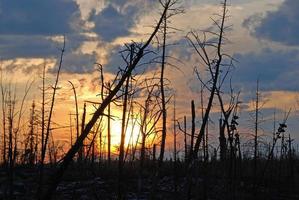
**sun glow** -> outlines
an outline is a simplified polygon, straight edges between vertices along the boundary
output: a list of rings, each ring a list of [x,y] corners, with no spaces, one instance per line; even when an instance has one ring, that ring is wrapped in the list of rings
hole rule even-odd
[[[126,147],[133,144],[133,145],[137,144],[135,143],[140,140],[140,135],[139,137],[140,131],[140,123],[138,119],[130,119],[127,124],[125,132],[125,147]],[[111,140],[112,146],[119,146],[121,138],[122,122],[122,120],[121,119],[117,119],[115,120],[111,120]]]
[[[133,115],[131,114],[129,119],[127,121],[126,119],[125,128],[125,149],[129,148],[130,149],[137,147],[137,149],[140,145],[142,140],[141,129],[141,118],[139,113],[134,113]],[[121,140],[122,122],[122,112],[116,109],[112,109],[112,116],[113,116],[110,122],[111,124],[111,152],[114,154],[118,154]],[[101,149],[102,147],[102,152],[106,152],[107,150],[107,134],[108,130],[107,125],[107,117],[104,121],[105,127],[104,125],[102,140]],[[148,146],[148,141],[152,142],[154,138],[154,134],[152,134],[147,137],[146,142],[146,146]],[[98,140],[98,149],[100,146],[100,144]],[[150,123],[148,126],[152,126]]]

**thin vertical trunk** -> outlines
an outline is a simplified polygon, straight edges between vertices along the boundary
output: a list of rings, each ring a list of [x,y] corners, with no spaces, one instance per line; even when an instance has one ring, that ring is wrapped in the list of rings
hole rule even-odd
[[[153,147],[153,161],[155,164],[156,158],[156,144],[154,144]]]
[[[92,143],[92,154],[91,158],[92,168],[94,166],[95,158],[95,140],[93,140]],[[101,133],[100,135],[102,135]]]
[[[134,161],[135,160],[135,156],[138,144],[140,135],[141,134],[141,130],[140,132],[139,130],[137,138],[135,142],[134,147],[132,151],[132,157],[131,161]]]
[[[124,158],[124,148],[126,129],[125,124],[126,120],[127,102],[128,90],[129,78],[128,76],[127,80],[125,88],[126,88],[125,91],[123,107],[122,121],[121,136],[121,141],[120,143],[118,168],[119,172],[118,177],[118,199],[120,200],[124,198],[123,172]]]
[[[276,127],[276,111],[274,111],[273,118],[273,134],[272,143],[273,145],[275,141]]]
[[[14,89],[14,94],[12,98],[12,95],[11,90],[9,87],[8,96],[8,132],[9,136],[8,141],[8,159],[9,163],[8,167],[9,192],[9,198],[12,199],[13,197],[13,193],[14,189],[13,185],[14,181],[14,167],[17,154],[17,140],[16,138],[17,134],[17,130],[15,130],[14,123],[15,112],[16,96],[16,92]]]
[[[3,85],[4,84],[3,82],[2,67],[1,69],[1,86],[0,84],[1,89],[1,93],[2,107],[2,122],[3,138],[3,164],[5,165],[7,164],[6,149],[7,145],[6,144],[6,113],[6,90]]]
[[[185,154],[185,163],[187,161],[188,155],[187,139],[187,127],[186,116],[184,116],[184,146],[185,150],[184,148],[185,152],[184,151]]]
[[[58,151],[57,153],[58,149],[56,147],[53,135],[53,134],[52,130],[50,133],[51,137],[51,142],[53,143],[49,143],[49,145],[52,144],[52,148],[53,160],[52,164],[54,164],[54,167],[57,163],[57,157]]]
[[[122,118],[121,137],[120,149],[118,150],[120,151],[119,156],[119,161],[118,165],[119,169],[118,182],[118,198],[119,200],[124,198],[124,192],[123,175],[124,155],[124,148],[126,132],[126,119],[127,113],[129,86],[131,74],[130,73],[126,80],[124,96],[123,109]],[[130,57],[130,65],[132,64],[133,60],[134,49],[134,45],[132,44],[130,48],[131,48]]]
[[[51,129],[51,123],[54,107],[56,94],[59,78],[62,65],[63,57],[65,50],[65,41],[64,39],[63,47],[61,50],[60,60],[58,70],[56,76],[55,84],[54,84],[53,88],[53,92],[52,96],[51,103],[48,120],[47,123],[47,127],[46,131],[45,140],[43,146],[44,148],[42,152],[41,165],[41,171],[42,173],[45,157],[46,149],[49,138],[50,133]]]
[[[5,97],[3,97],[2,102],[3,100],[2,105],[2,112],[3,122],[2,120],[3,124],[2,122],[3,126],[3,162],[5,166],[7,162],[6,151],[6,146],[7,148],[6,141],[6,110]]]
[[[34,129],[36,130],[35,137],[35,163],[33,164],[37,164],[39,159],[38,158],[39,155],[38,152],[39,145],[38,147],[39,141],[39,135],[38,128],[38,124],[35,124],[36,128]]]
[[[204,112],[204,101],[203,97],[204,87],[202,83],[201,86],[200,96],[201,112],[201,116],[203,122]],[[203,159],[207,158],[206,157],[206,139],[204,135],[203,138],[203,146],[202,144],[203,148]],[[207,135],[206,133],[203,134]]]
[[[219,135],[220,151],[220,159],[221,161],[225,161],[226,159],[226,152],[227,154],[226,147],[226,142],[225,131],[226,123],[223,121],[226,119],[221,118],[219,121],[219,130],[220,134]]]
[[[29,150],[30,148],[29,157],[29,164],[32,166],[34,166],[35,154],[34,150],[35,144],[34,145],[35,140],[34,135],[34,126],[35,110],[35,104],[33,100],[31,114],[30,119],[30,123],[29,121],[30,127],[29,136],[28,140],[29,138]]]
[[[63,57],[65,50],[65,39],[64,37],[63,47],[61,50],[59,66],[58,67],[58,71],[57,71],[55,83],[53,87],[53,91],[49,113],[46,130],[45,136],[43,144],[43,148],[41,154],[40,173],[39,181],[38,198],[41,199],[42,190],[43,180],[44,164],[47,147],[48,142],[51,129],[51,123],[54,107],[56,94],[59,78],[62,65]]]
[[[140,128],[141,130],[141,136],[142,136],[141,140],[141,144],[140,161],[138,177],[138,197],[140,197],[141,191],[142,193],[143,179],[143,170],[145,158],[145,152],[146,134],[147,128],[146,126],[147,110],[148,109],[147,102],[146,102],[143,119],[142,118],[142,123]]]
[[[104,132],[100,131],[99,137],[100,141],[99,140],[100,145],[100,149],[98,150],[100,150],[99,155],[99,165],[100,165],[103,159],[103,152],[104,146],[102,145],[103,141],[102,139],[103,135],[102,133]]]
[[[71,113],[69,114],[70,118],[69,116],[70,130],[70,149],[72,147],[73,141],[73,132],[72,128],[73,130],[72,123],[72,114]]]
[[[259,114],[259,80],[257,80],[256,93],[255,110],[255,128],[254,145],[254,179],[256,185],[257,173],[257,165],[258,143],[258,130]]]
[[[46,65],[45,63],[43,68],[42,83],[42,104],[41,113],[42,111],[41,117],[41,160],[43,156],[42,155],[44,153],[42,153],[44,149],[44,144],[45,128],[45,81],[46,71],[45,73],[46,69]]]
[[[131,153],[134,145],[134,140],[133,142],[134,138],[133,139],[134,135],[134,131],[137,121],[137,119],[134,119],[133,113],[134,115],[133,104],[133,99],[132,99],[130,108],[131,110],[132,116],[131,114],[132,119],[131,117],[132,123],[131,132],[127,147],[125,156],[125,160],[126,160],[128,155],[129,155],[129,151],[131,150]]]
[[[191,102],[191,119],[192,123],[191,130],[191,137],[190,148],[190,152],[194,151],[193,150],[194,141],[195,131],[195,117],[196,119],[195,112],[195,104],[193,99]]]
[[[206,142],[205,147],[205,161],[208,161],[209,159],[209,120],[208,120],[206,125],[205,140],[205,144]]]
[[[133,116],[132,117],[131,113],[133,114],[132,105],[133,107],[133,98],[132,96],[128,94],[128,98],[127,102],[131,102],[129,103],[128,104],[129,109],[127,111],[127,117],[125,125],[126,128],[125,131],[127,133],[130,121],[130,116],[132,121],[133,121]],[[123,162],[126,162],[127,157],[130,146],[130,140],[133,135],[133,133],[134,127],[132,126],[130,135],[127,146],[125,148],[125,143],[124,146],[124,155]],[[129,87],[132,83],[133,85],[132,81],[130,82],[129,80]],[[131,81],[131,76],[130,79]],[[131,88],[130,91],[132,88],[131,86]]]
[[[8,132],[9,136],[8,145],[9,149],[8,150],[9,170],[8,172],[9,174],[9,198],[12,199],[13,197],[13,160],[13,120],[14,114],[13,107],[13,101],[11,98],[11,93],[9,90],[9,101],[8,110],[9,108],[8,115]]]
[[[166,107],[165,93],[164,82],[165,61],[166,53],[166,46],[167,28],[167,13],[164,17],[163,32],[163,42],[162,63],[161,68],[160,87],[161,92],[162,110],[162,135],[160,153],[159,162],[159,166],[161,166],[163,161],[165,149],[166,137],[167,130],[166,129],[167,112]]]
[[[71,84],[74,95],[75,103],[76,115],[75,113],[76,117],[76,139],[78,139],[79,135],[79,114],[78,103],[76,90],[73,83],[70,81],[68,82]]]
[[[217,85],[219,77],[220,72],[220,68],[222,60],[222,52],[221,54],[223,38],[224,31],[224,27],[227,10],[227,1],[225,0],[223,4],[223,12],[222,16],[221,23],[219,26],[220,30],[218,39],[217,50],[217,56],[218,56],[217,60],[215,64],[215,73],[212,74],[213,81],[210,93],[210,95],[203,120],[200,131],[198,136],[194,147],[194,151],[190,153],[190,156],[189,161],[191,161],[196,158],[199,150],[200,144],[204,136],[204,134],[209,117],[211,109],[212,109],[215,93],[217,89]]]
[[[85,155],[85,159],[84,161],[85,163],[88,159],[91,160],[92,164],[93,167],[95,157],[94,159],[95,154],[94,156],[95,151],[94,146],[98,132],[99,132],[101,124],[101,123],[100,121],[96,128],[94,128],[92,132],[93,134],[92,140],[91,141],[89,145]],[[101,140],[100,143],[100,155],[102,154],[101,151]],[[102,134],[102,133],[100,130],[100,139]],[[91,155],[90,157],[90,153],[91,151]]]
[[[284,160],[285,156],[285,147],[284,149],[285,145],[285,135],[286,134],[282,133],[281,141],[280,154],[280,161]]]
[[[173,118],[174,122],[173,125],[173,129],[174,133],[173,131],[174,142],[173,140],[174,144],[174,153],[173,151],[174,155],[174,160],[176,163],[177,159],[177,141],[176,126],[176,109],[175,96],[174,99],[174,109],[173,114],[174,120]]]
[[[178,182],[177,177],[178,179],[177,174],[177,141],[176,124],[176,100],[174,95],[173,107],[174,111],[173,109],[173,132],[174,142],[173,140],[174,144],[174,153],[173,151],[174,155],[174,187],[175,195],[177,194],[177,190]]]
[[[53,150],[50,142],[48,142],[48,149],[49,163],[51,166],[53,163]]]
[[[107,140],[108,152],[108,165],[110,165],[111,161],[111,118],[110,120],[111,116],[111,105],[109,102],[108,107],[107,122],[107,138],[108,142]],[[108,88],[110,92],[111,87],[110,89],[110,83],[108,83]]]
[[[82,117],[81,128],[81,135],[83,131],[84,131],[85,127],[86,109],[86,103],[84,103],[83,113]],[[82,162],[84,158],[84,142],[79,151],[79,162]]]

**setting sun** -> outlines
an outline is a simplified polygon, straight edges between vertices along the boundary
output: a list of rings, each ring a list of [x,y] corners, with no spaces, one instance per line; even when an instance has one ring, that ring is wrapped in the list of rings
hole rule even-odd
[[[139,133],[140,135],[140,120],[136,119],[130,119],[127,125],[127,127],[125,133],[125,148],[130,144],[136,144],[140,138]],[[116,147],[118,147],[120,143],[121,137],[120,138],[122,126],[122,121],[119,117],[119,119],[111,120],[111,132],[112,136],[111,140],[112,146],[112,151],[117,151]]]
[[[138,149],[141,143],[142,136],[141,133],[141,126],[140,114],[138,113],[134,113],[134,115],[130,115],[130,117],[126,124],[125,139],[125,149],[129,148],[130,149],[137,147],[137,149]],[[117,109],[113,109],[111,115],[112,113],[111,124],[111,152],[114,154],[118,154],[120,142],[121,140],[122,118],[121,120],[122,113],[121,111]],[[103,129],[103,133],[102,133],[104,141],[102,141],[102,151],[105,152],[107,151],[107,118],[105,118],[103,122],[105,124]],[[148,145],[148,141],[152,142],[154,138],[154,134],[152,134],[148,136],[147,135],[146,146]],[[100,142],[98,139],[97,144],[99,150],[100,148]],[[149,122],[148,127],[152,126],[151,122],[150,124]]]

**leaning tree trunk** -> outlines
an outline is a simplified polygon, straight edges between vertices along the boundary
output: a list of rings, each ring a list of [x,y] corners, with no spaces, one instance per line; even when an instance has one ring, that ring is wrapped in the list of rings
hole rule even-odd
[[[135,68],[143,56],[144,54],[144,50],[148,47],[158,31],[163,20],[166,14],[168,7],[169,3],[165,8],[160,18],[158,23],[153,32],[147,41],[140,49],[136,55],[132,65],[130,65],[121,78],[118,83],[115,87],[103,101],[102,103],[94,113],[91,119],[86,125],[84,130],[78,138],[72,148],[67,152],[65,156],[54,175],[52,176],[51,183],[47,191],[43,195],[43,199],[51,199],[54,191],[56,190],[57,186],[61,180],[63,175],[71,161],[72,161],[74,156],[78,151],[82,145],[84,140],[88,135],[92,128],[99,118],[103,113],[106,108],[120,89],[126,80],[131,74],[131,73]]]
[[[224,28],[227,9],[226,11],[227,1],[225,0],[223,6],[223,14],[222,16],[221,23],[219,26],[220,29],[219,32],[217,48],[217,59],[214,68],[215,68],[215,72],[211,74],[212,78],[212,86],[210,90],[210,96],[209,98],[207,107],[205,112],[200,130],[194,147],[194,151],[190,152],[189,162],[196,158],[199,150],[200,144],[203,138],[206,126],[207,125],[211,109],[212,109],[214,97],[217,89],[217,87],[219,76],[221,72],[220,69],[222,61],[223,56],[221,50],[222,52],[222,44],[223,40]]]

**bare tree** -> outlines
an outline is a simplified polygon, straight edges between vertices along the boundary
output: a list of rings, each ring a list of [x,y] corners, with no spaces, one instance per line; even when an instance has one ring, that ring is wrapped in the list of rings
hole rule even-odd
[[[159,165],[160,167],[163,161],[165,151],[165,147],[167,132],[167,110],[166,105],[167,101],[165,91],[165,70],[167,62],[166,63],[167,54],[166,52],[168,32],[169,29],[175,29],[168,25],[169,23],[169,19],[174,16],[183,13],[183,11],[181,8],[177,8],[175,7],[179,2],[179,0],[159,0],[160,4],[169,11],[164,17],[162,24],[162,39],[163,37],[162,46],[162,51],[160,81],[161,104],[162,108],[162,133],[161,144],[159,160]]]
[[[257,80],[256,91],[255,109],[255,120],[254,137],[254,180],[256,185],[257,171],[257,165],[258,147],[258,135],[259,117],[260,108],[259,101],[260,96],[259,89],[259,80]]]
[[[76,141],[72,148],[67,152],[54,176],[52,176],[52,181],[50,186],[47,191],[43,195],[44,199],[51,199],[52,195],[61,179],[70,162],[71,162],[74,156],[83,144],[83,141],[87,136],[94,125],[97,121],[100,116],[103,115],[104,110],[113,99],[131,73],[144,55],[144,52],[149,45],[152,41],[159,29],[169,7],[169,3],[165,6],[157,25],[147,41],[140,47],[138,51],[134,57],[132,64],[127,67],[127,69],[120,79],[115,87],[111,91],[109,94],[100,105],[94,113],[89,122],[87,123],[83,132]]]
[[[166,104],[165,96],[164,81],[165,60],[166,52],[166,46],[167,28],[167,13],[164,17],[163,22],[163,40],[162,49],[163,47],[162,56],[161,74],[160,79],[160,85],[162,105],[162,135],[161,144],[159,162],[159,164],[160,166],[163,161],[165,148],[166,136],[167,127],[166,126],[167,115]],[[160,1],[163,6],[164,6],[161,1]]]
[[[108,107],[107,110],[107,140],[108,156],[108,163],[110,166],[111,160],[111,104],[109,103],[107,107]],[[108,87],[108,91],[112,90],[111,89],[111,86],[109,82],[107,86]],[[109,93],[108,94],[109,96]]]
[[[187,199],[191,199],[192,193],[192,174],[194,170],[194,165],[197,158],[201,143],[205,135],[206,130],[211,111],[213,106],[214,98],[217,93],[217,89],[221,83],[220,77],[224,67],[226,66],[225,59],[232,59],[231,57],[223,52],[223,46],[226,40],[225,36],[225,32],[229,27],[225,25],[226,20],[228,16],[227,1],[228,0],[224,0],[222,6],[222,15],[217,15],[219,19],[212,19],[214,23],[214,30],[210,29],[203,32],[203,36],[201,38],[198,33],[194,31],[192,31],[186,36],[188,41],[195,51],[201,60],[201,64],[206,68],[207,73],[206,78],[206,82],[200,72],[196,73],[198,79],[204,87],[205,89],[209,91],[209,95],[207,105],[202,119],[202,123],[198,135],[195,137],[196,139],[194,147],[189,153],[188,160],[188,165],[186,183],[186,193]],[[206,180],[204,176],[203,199],[207,199]],[[199,71],[195,67],[195,72]]]
[[[207,106],[205,112],[200,130],[195,143],[194,149],[191,153],[190,151],[189,162],[196,158],[199,150],[200,144],[203,138],[205,130],[209,117],[213,104],[214,97],[216,93],[219,82],[219,77],[221,73],[221,68],[226,65],[223,63],[223,59],[226,57],[230,59],[231,57],[226,54],[222,52],[222,47],[224,43],[225,39],[225,31],[228,27],[225,24],[226,19],[228,16],[227,2],[228,1],[224,0],[223,5],[223,10],[219,20],[212,19],[217,30],[218,31],[204,31],[202,40],[197,33],[193,31],[188,34],[187,38],[191,45],[199,56],[208,70],[210,78],[206,84],[199,76],[199,79],[205,87],[210,93]],[[214,37],[216,37],[216,41],[208,41],[207,34],[211,34]],[[209,55],[209,48],[216,52],[216,55]]]
[[[45,128],[45,107],[46,101],[45,103],[46,99],[45,101],[46,91],[45,83],[46,75],[46,63],[44,63],[42,75],[42,89],[41,87],[42,92],[42,96],[41,113],[41,152],[42,152],[44,148],[44,144]],[[42,155],[41,156],[42,158]]]
[[[25,160],[29,165],[34,166],[35,162],[36,154],[37,154],[36,149],[36,139],[35,128],[36,120],[35,107],[35,103],[33,100],[32,104],[30,117],[29,124],[29,130],[28,135],[25,142],[25,150],[24,154]]]
[[[157,84],[152,84],[151,81],[148,84],[148,80],[145,80],[147,96],[144,102],[144,105],[140,105],[140,125],[141,139],[140,160],[139,168],[138,187],[138,188],[139,195],[142,189],[143,181],[143,169],[145,160],[146,152],[146,146],[147,140],[151,135],[156,134],[156,126],[160,119],[162,114],[161,107],[160,109],[159,94],[160,96],[158,89],[159,85]]]
[[[196,119],[195,110],[195,104],[193,99],[191,102],[191,119],[192,123],[191,128],[191,135],[190,148],[189,152],[191,153],[193,150],[194,141],[195,131],[195,123]]]
[[[63,57],[65,50],[65,39],[64,37],[63,46],[61,50],[60,59],[58,68],[55,81],[53,88],[53,93],[52,95],[50,108],[47,123],[44,141],[43,146],[41,153],[40,171],[39,184],[38,195],[40,199],[40,197],[42,189],[43,180],[44,164],[47,147],[48,142],[50,134],[51,129],[51,125],[53,112],[55,101],[56,93],[58,89],[58,84],[60,73],[62,67]]]
[[[76,89],[74,85],[71,81],[68,81],[71,85],[74,95],[75,103],[76,115],[75,113],[76,117],[76,140],[79,136],[79,116],[78,105],[77,94]]]
[[[233,136],[229,133],[231,133],[229,122],[229,119],[235,107],[238,103],[239,102],[235,102],[236,97],[234,96],[233,89],[231,89],[230,95],[230,99],[227,107],[226,109],[224,103],[220,90],[220,88],[217,89],[217,94],[221,110],[222,116],[223,114],[223,120],[221,117],[220,121],[220,125],[219,129],[220,135],[219,134],[220,150],[220,157],[221,161],[224,161],[226,159],[227,149],[225,131],[226,128],[227,132],[227,133],[231,151],[232,151],[233,147]]]
[[[33,82],[34,81],[28,82],[27,82],[24,90],[24,94],[20,102],[20,104],[17,104],[17,97],[16,86],[12,92],[11,84],[9,84],[9,86],[7,90],[7,96],[5,104],[6,104],[7,108],[7,120],[8,124],[7,128],[8,132],[8,171],[8,175],[9,185],[8,183],[9,189],[9,198],[12,199],[13,197],[13,193],[14,187],[13,189],[14,175],[14,169],[17,158],[18,152],[18,139],[21,126],[21,122],[22,118],[23,117],[25,112],[24,109],[25,105],[24,105],[29,92],[32,86]],[[16,106],[19,105],[19,107]]]
[[[7,159],[6,154],[7,156],[6,150],[7,146],[6,142],[7,142],[6,123],[6,117],[7,109],[6,105],[7,99],[7,90],[4,85],[3,80],[3,70],[1,67],[1,85],[0,83],[1,91],[1,97],[2,119],[2,125],[3,143],[3,160],[3,164],[6,165],[7,161]]]
[[[125,150],[124,149],[126,133],[126,121],[128,102],[129,90],[129,86],[131,75],[130,73],[127,78],[126,78],[124,95],[123,108],[122,118],[121,135],[121,139],[119,151],[119,166],[118,164],[119,169],[119,173],[118,192],[118,199],[122,199],[124,198],[123,189],[123,172],[124,158],[124,154]],[[130,60],[128,66],[131,66],[133,62],[134,54],[134,50],[135,48],[133,43],[130,47]]]

